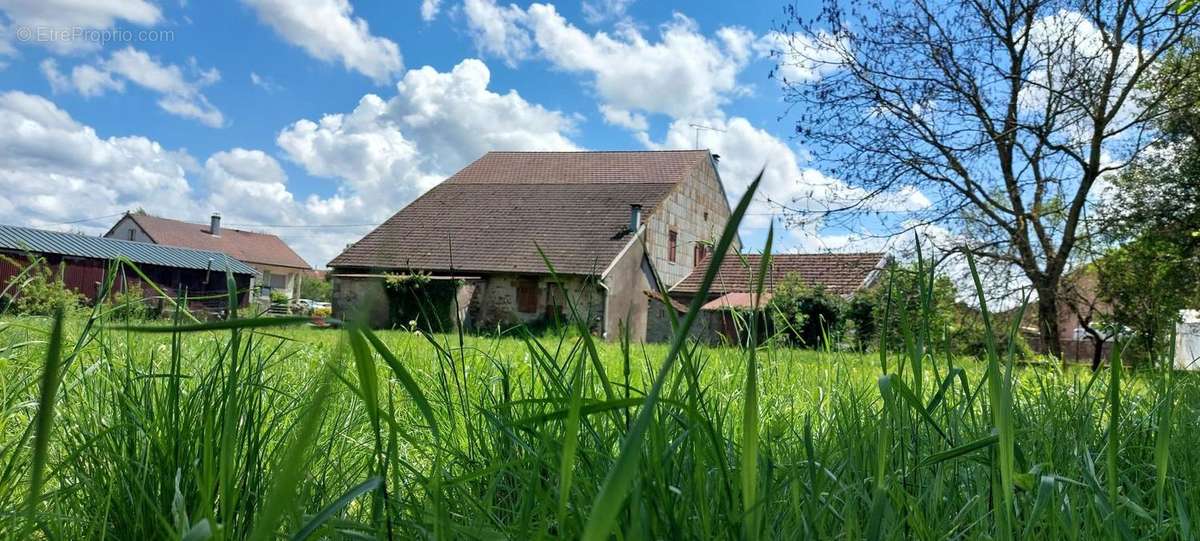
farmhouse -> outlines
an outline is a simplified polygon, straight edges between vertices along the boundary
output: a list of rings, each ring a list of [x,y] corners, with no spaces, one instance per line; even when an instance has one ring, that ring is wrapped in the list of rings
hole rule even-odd
[[[109,238],[222,252],[253,267],[262,275],[250,285],[251,290],[256,290],[261,298],[270,298],[272,293],[282,293],[290,299],[298,297],[303,278],[311,269],[308,264],[277,236],[273,235],[221,227],[221,214],[213,213],[208,224],[198,224],[153,216],[142,212],[126,213],[104,236]]]
[[[396,309],[403,302],[386,282],[400,276],[422,276],[431,282],[448,281],[455,284],[457,319],[472,329],[551,320],[568,314],[561,287],[595,331],[611,339],[627,326],[633,340],[644,340],[649,299],[644,292],[658,290],[657,275],[668,287],[686,278],[703,258],[731,212],[712,154],[704,150],[688,151],[590,152],[489,152],[414,201],[331,261],[334,315],[342,318],[359,309],[373,325],[405,324],[413,314]],[[538,251],[540,247],[563,283],[556,283]]]
[[[164,293],[173,297],[185,291],[190,298],[218,297],[217,304],[224,305],[227,288],[226,270],[233,274],[239,293],[239,303],[246,304],[249,286],[256,273],[253,268],[220,252],[184,248],[4,225],[0,225],[0,290],[13,286],[9,293],[19,294],[19,286],[11,283],[14,277],[20,276],[34,256],[53,266],[66,286],[82,294],[90,301],[95,301],[107,269],[113,261],[122,258],[131,262]],[[126,271],[115,286],[120,290],[143,280],[136,272]],[[142,290],[149,294],[148,287]]]
[[[827,292],[847,298],[877,283],[890,259],[885,253],[812,253],[808,254],[775,254],[770,259],[770,267],[764,275],[764,292],[759,305],[767,304],[772,297],[775,286],[789,277],[796,277],[807,285],[824,287]],[[727,341],[739,342],[740,331],[733,313],[755,309],[753,295],[762,257],[759,253],[739,256],[732,254],[724,259],[704,301],[699,318],[692,331],[694,337],[708,342]],[[695,298],[703,281],[704,267],[699,267],[671,289],[672,307],[660,302],[652,305],[647,339],[651,341],[665,340],[672,335],[665,309],[680,310]]]

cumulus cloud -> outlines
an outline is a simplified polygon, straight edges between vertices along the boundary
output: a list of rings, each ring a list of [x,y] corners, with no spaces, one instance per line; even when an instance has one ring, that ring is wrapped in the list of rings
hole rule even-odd
[[[305,50],[309,55],[326,62],[340,61],[346,69],[356,71],[381,84],[388,82],[394,74],[402,70],[402,61],[399,48],[394,41],[371,34],[368,23],[364,19],[354,16],[352,7],[348,0],[242,0],[254,9],[260,20],[274,29],[284,40]]]
[[[45,98],[16,91],[0,94],[0,147],[7,149],[0,154],[0,208],[12,209],[10,216],[22,216],[33,225],[62,222],[79,218],[81,208],[93,213],[152,206],[170,214],[185,215],[195,210],[191,202],[192,191],[185,174],[195,163],[186,153],[167,150],[153,140],[137,136],[101,138],[91,127],[78,123],[67,113]]]
[[[731,98],[749,91],[737,82],[737,76],[750,58],[745,39],[748,34],[746,30],[731,28],[719,31],[717,40],[700,33],[696,22],[679,13],[660,27],[658,41],[650,41],[631,25],[621,25],[614,36],[601,31],[591,35],[566,21],[552,5],[534,4],[527,11],[527,23],[543,56],[559,69],[589,76],[601,101],[613,109],[665,114],[677,118],[710,114]]]
[[[530,55],[533,43],[530,33],[525,26],[526,13],[516,5],[500,6],[493,0],[466,0],[463,4],[463,12],[466,17],[469,31],[479,52],[500,58],[510,65],[514,65]]]
[[[112,28],[119,20],[146,27],[161,22],[162,14],[158,7],[145,0],[0,0],[0,7],[14,27],[40,28],[67,31],[77,28],[102,30]],[[58,53],[71,53],[96,50],[102,45],[92,40],[61,40],[33,41]],[[0,54],[7,48],[0,38]]]
[[[319,121],[301,120],[285,128],[276,140],[289,158],[304,167],[310,174],[342,179],[359,188],[384,186],[404,202],[489,150],[554,150],[575,148],[566,134],[573,128],[573,118],[528,102],[514,91],[502,94],[489,90],[490,72],[483,62],[468,58],[445,74],[427,66],[409,71],[397,85],[397,95],[387,100],[368,93],[350,113],[325,115]],[[398,200],[392,197],[389,206],[395,206]]]
[[[211,104],[201,89],[218,81],[221,75],[215,68],[201,69],[194,58],[190,60],[188,70],[193,74],[189,78],[180,66],[162,63],[145,52],[131,47],[124,47],[96,65],[81,64],[74,67],[69,76],[60,72],[54,58],[42,61],[41,68],[55,93],[74,91],[86,97],[99,96],[110,90],[119,92],[124,90],[124,80],[160,94],[157,104],[165,111],[177,116],[196,120],[211,127],[221,127],[224,123],[224,117],[220,110]]]

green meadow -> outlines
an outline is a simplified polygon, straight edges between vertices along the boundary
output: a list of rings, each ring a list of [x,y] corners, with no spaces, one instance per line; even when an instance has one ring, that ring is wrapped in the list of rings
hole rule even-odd
[[[665,345],[608,344],[573,335],[473,337],[270,327],[151,333],[114,329],[107,322],[67,318],[58,337],[49,318],[5,319],[0,328],[0,530],[6,538],[83,539],[407,538],[574,539],[593,532],[600,538],[843,538],[930,539],[961,538],[1193,538],[1193,517],[1200,517],[1200,436],[1195,430],[1200,394],[1198,378],[1148,369],[1096,372],[1053,364],[1011,367],[1011,382],[990,390],[987,361],[901,354],[879,355],[760,346],[753,357],[743,348],[686,345],[649,410],[645,399],[670,349]],[[621,453],[644,412],[649,420],[631,455]],[[604,492],[633,457],[620,493]],[[607,504],[611,517],[596,525],[597,510]]]

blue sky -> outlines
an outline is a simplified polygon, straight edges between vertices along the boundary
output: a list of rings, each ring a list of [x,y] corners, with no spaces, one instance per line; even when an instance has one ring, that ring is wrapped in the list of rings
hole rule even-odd
[[[200,222],[218,210],[230,225],[279,234],[316,267],[416,196],[488,150],[692,148],[695,144],[694,122],[723,129],[700,134],[700,145],[722,155],[721,170],[731,197],[738,197],[751,176],[765,165],[768,177],[742,234],[749,246],[758,246],[779,200],[799,207],[856,193],[827,175],[788,137],[793,129],[777,82],[768,79],[778,36],[770,31],[782,11],[782,3],[660,2],[629,0],[573,0],[540,4],[468,0],[405,2],[350,2],[343,0],[204,2],[173,0],[0,0],[0,212],[6,223],[101,233],[125,210],[142,208],[154,214]],[[848,229],[814,225],[790,229],[778,243],[786,250],[877,248],[879,241],[848,242],[872,227],[861,223]],[[820,77],[821,70],[788,62],[785,71],[793,80]],[[928,202],[916,191],[900,196],[897,206],[917,208]]]

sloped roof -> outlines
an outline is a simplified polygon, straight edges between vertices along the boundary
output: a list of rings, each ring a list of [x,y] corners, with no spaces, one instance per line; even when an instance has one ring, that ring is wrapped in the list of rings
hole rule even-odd
[[[231,273],[257,275],[257,271],[244,263],[219,252],[202,250],[52,231],[4,225],[0,225],[0,248],[14,251],[43,253],[104,260],[112,260],[122,256],[135,263],[140,264],[222,272],[228,267]]]
[[[697,166],[711,159],[708,151],[644,151],[640,152],[490,152],[426,193],[335,258],[330,267],[478,272],[547,273],[547,269],[537,251],[539,245],[559,273],[581,275],[601,274],[632,238],[627,232],[631,205],[641,205],[645,217]]]
[[[307,270],[311,267],[284,242],[278,237],[274,235],[221,227],[220,236],[210,235],[210,224],[198,224],[154,216],[142,213],[130,213],[126,215],[140,226],[143,230],[156,244],[222,252],[247,263],[277,266]]]
[[[766,277],[766,290],[771,291],[775,285],[790,274],[797,274],[807,284],[824,286],[831,294],[850,295],[874,279],[886,260],[884,253],[821,253],[817,254],[776,254],[771,257],[771,268]],[[760,254],[745,254],[746,264],[735,254],[729,254],[724,259],[716,277],[710,288],[710,295],[724,295],[728,293],[743,293],[752,291],[762,257]],[[690,275],[671,289],[671,293],[694,294],[698,292],[707,266],[702,262]]]
[[[769,292],[764,292],[761,297],[756,301],[754,293],[746,292],[731,292],[723,295],[703,305],[700,310],[710,311],[733,310],[744,310],[754,308],[755,306],[762,307],[767,305],[773,297],[773,294]]]

